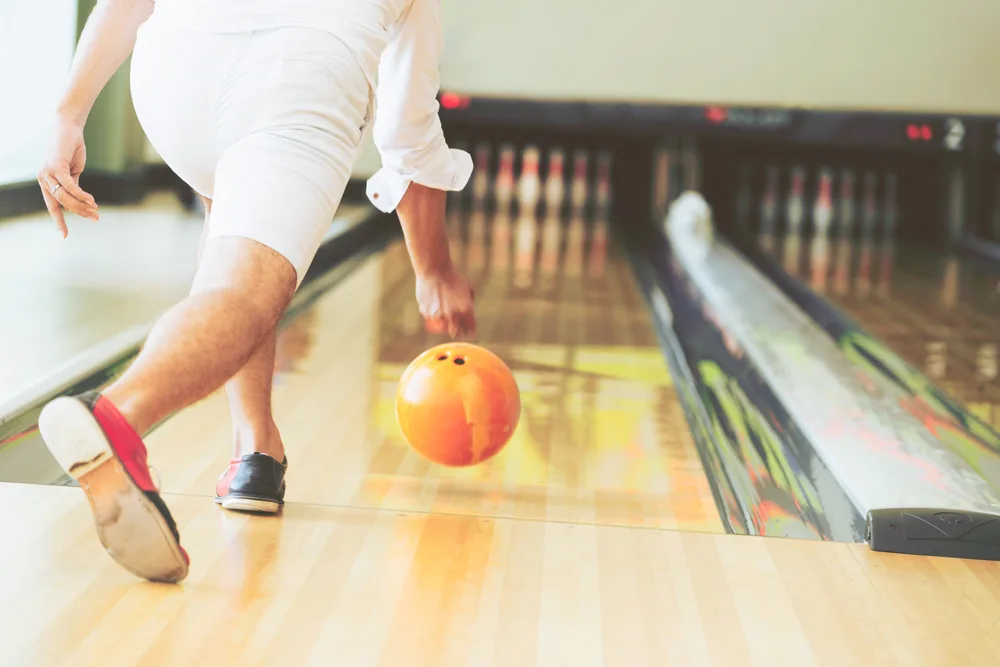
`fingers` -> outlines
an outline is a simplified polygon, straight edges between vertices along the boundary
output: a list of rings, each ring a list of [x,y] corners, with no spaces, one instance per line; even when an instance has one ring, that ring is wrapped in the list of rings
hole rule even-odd
[[[48,211],[57,224],[61,234],[64,238],[68,235],[68,230],[63,212],[63,208],[91,220],[98,220],[98,210],[95,199],[79,187],[75,179],[68,172],[64,173],[53,169],[45,169],[37,178]]]
[[[476,320],[473,312],[469,311],[440,316],[425,317],[425,325],[428,332],[434,334],[441,334],[446,333],[452,338],[467,338],[474,339],[476,335]]]
[[[47,209],[51,216],[55,221],[62,237],[66,238],[68,234],[68,230],[61,207],[58,201],[45,188],[42,184],[43,198]]]
[[[59,201],[68,209],[84,217],[97,220],[98,208],[93,196],[83,190],[72,175],[67,172],[55,172],[51,174],[62,187],[56,192],[57,200],[61,193],[64,198]]]

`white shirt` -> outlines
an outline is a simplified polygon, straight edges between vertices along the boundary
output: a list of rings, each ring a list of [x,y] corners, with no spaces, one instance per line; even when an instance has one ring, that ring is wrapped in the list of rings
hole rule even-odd
[[[442,190],[463,190],[471,175],[474,165],[469,153],[449,148],[444,137],[438,113],[437,95],[440,87],[440,65],[444,48],[440,0],[157,0],[155,12],[158,17],[193,29],[211,32],[244,32],[284,26],[317,28],[335,34],[354,52],[375,94],[375,114],[373,137],[382,160],[382,168],[367,181],[367,195],[375,207],[384,212],[394,211],[411,182]]]

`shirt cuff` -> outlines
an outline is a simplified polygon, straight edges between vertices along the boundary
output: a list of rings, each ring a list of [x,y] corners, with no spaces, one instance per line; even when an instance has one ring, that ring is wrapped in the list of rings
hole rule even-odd
[[[473,161],[470,154],[462,150],[446,148],[440,155],[435,157],[427,166],[408,173],[400,170],[384,167],[368,179],[366,189],[367,196],[373,205],[382,212],[389,213],[395,210],[412,181],[431,188],[447,191],[462,191],[470,179],[473,169]]]

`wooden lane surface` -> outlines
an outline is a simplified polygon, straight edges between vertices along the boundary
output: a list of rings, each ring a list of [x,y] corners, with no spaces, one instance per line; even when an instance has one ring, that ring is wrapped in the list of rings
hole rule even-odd
[[[987,667],[1000,662],[1000,563],[877,554],[853,544],[294,504],[279,519],[222,512],[207,497],[167,496],[193,558],[190,576],[180,587],[140,582],[114,564],[100,548],[82,492],[75,488],[4,484],[0,486],[0,586],[6,601],[0,612],[0,664],[22,667],[188,667],[192,665],[390,667],[492,667],[609,666],[788,667],[877,665],[881,667]]]
[[[394,415],[395,385],[409,360],[440,340],[423,334],[413,297],[414,283],[402,243],[366,263],[282,333],[273,408],[289,454],[288,502],[638,526],[721,532],[721,522],[664,361],[626,265],[621,258],[610,258],[602,275],[586,283],[583,275],[516,288],[509,270],[467,265],[476,280],[481,342],[510,362],[522,390],[523,420],[507,449],[491,462],[461,471],[433,466],[410,450],[399,434]],[[159,469],[167,493],[210,495],[229,457],[231,429],[225,397],[221,392],[166,422],[148,438],[152,464]]]

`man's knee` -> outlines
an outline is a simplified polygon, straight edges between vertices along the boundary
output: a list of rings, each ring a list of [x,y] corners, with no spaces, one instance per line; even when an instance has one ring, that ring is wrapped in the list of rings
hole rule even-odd
[[[287,307],[295,291],[297,284],[296,270],[287,259],[272,249],[252,240],[237,236],[209,237],[205,243],[191,292],[193,295],[204,292],[226,290],[261,327],[269,328],[275,326]]]

